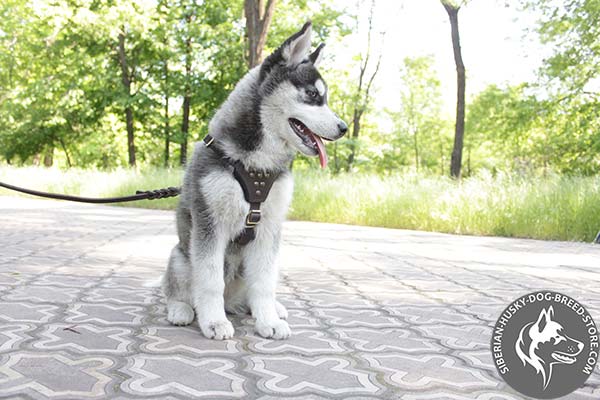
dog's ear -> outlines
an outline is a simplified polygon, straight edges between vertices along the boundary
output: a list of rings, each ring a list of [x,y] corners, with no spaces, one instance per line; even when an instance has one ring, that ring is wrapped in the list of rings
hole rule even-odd
[[[553,307],[551,306],[547,309],[542,309],[537,321],[536,320],[536,325],[539,333],[540,332],[541,333],[549,322],[550,322],[552,317],[554,313]]]
[[[310,22],[305,23],[301,30],[286,40],[282,46],[282,56],[287,65],[291,67],[299,64],[307,57],[311,44],[311,39],[312,23]]]
[[[315,67],[316,69],[320,63],[322,59],[323,54],[322,49],[326,46],[324,45],[326,44],[322,43],[309,55],[309,59],[311,62]]]

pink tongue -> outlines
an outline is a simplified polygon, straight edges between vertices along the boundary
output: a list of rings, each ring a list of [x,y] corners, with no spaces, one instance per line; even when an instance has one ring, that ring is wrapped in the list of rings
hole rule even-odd
[[[320,163],[322,169],[326,168],[328,160],[326,151],[323,143],[320,137],[311,133],[312,137],[314,138],[317,145],[318,152]]]

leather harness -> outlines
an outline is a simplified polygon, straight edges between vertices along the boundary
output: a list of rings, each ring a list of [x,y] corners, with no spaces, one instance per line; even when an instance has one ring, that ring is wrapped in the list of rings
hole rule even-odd
[[[233,240],[236,244],[245,245],[256,238],[255,226],[261,221],[261,214],[260,205],[266,200],[274,182],[275,182],[281,173],[280,171],[258,170],[253,169],[247,170],[241,161],[230,159],[215,143],[215,138],[208,134],[203,140],[206,147],[210,149],[220,158],[226,161],[233,169],[233,175],[240,185],[243,191],[245,200],[250,204],[250,208],[246,218],[244,230]]]

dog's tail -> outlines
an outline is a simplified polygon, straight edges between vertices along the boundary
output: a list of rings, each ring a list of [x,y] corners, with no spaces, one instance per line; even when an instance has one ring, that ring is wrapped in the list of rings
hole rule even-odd
[[[162,286],[164,275],[162,275],[157,278],[147,281],[142,285],[143,287],[152,288],[157,288]]]

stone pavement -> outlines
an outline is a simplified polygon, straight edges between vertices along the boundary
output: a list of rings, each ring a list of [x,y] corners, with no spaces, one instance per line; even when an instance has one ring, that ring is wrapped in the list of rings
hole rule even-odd
[[[146,280],[160,275],[175,239],[172,212],[63,203],[20,198],[0,197],[0,398],[57,398],[182,399],[186,398],[337,399],[463,399],[502,400],[523,398],[500,381],[493,365],[489,347],[492,326],[503,309],[518,296],[539,289],[554,289],[580,300],[600,323],[600,245],[466,236],[288,221],[285,227],[279,300],[288,307],[293,335],[288,341],[265,340],[253,334],[250,318],[232,318],[236,331],[235,339],[221,342],[205,340],[196,326],[174,327],[166,323],[164,302],[158,290],[142,287]],[[566,399],[600,399],[600,375],[597,369],[585,386]]]

